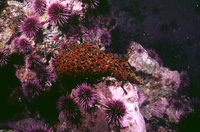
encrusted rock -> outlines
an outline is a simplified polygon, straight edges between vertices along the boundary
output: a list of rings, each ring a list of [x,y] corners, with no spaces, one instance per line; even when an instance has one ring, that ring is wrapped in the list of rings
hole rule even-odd
[[[109,90],[112,94],[112,99],[118,99],[123,101],[127,109],[127,113],[121,122],[123,127],[128,128],[129,128],[128,132],[144,132],[146,130],[145,126],[145,122],[139,108],[138,102],[137,87],[136,85],[133,85],[129,82],[128,82],[123,85],[123,88],[119,86],[109,86],[108,88]]]

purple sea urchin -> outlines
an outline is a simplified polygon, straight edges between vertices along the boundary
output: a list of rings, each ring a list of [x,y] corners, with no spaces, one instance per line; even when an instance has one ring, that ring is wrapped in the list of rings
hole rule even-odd
[[[36,72],[36,76],[41,84],[45,84],[47,82],[51,82],[49,83],[55,82],[55,76],[52,70],[52,69],[45,67],[39,67],[41,68],[36,68],[38,69],[34,72]]]
[[[0,66],[2,67],[4,66],[8,63],[9,59],[8,61],[9,56],[2,50],[0,50]]]
[[[45,65],[44,64],[41,60],[41,57],[39,55],[35,54],[31,54],[27,56],[26,59],[26,63],[27,67],[35,71],[37,71],[35,70],[41,67]]]
[[[91,9],[96,9],[98,7],[99,1],[100,0],[82,0],[82,3],[88,4],[89,5]]]
[[[180,121],[181,115],[182,117],[185,113],[186,115],[187,110],[184,108],[186,108],[184,103],[180,100],[173,99],[170,103],[171,106],[170,107],[166,109],[166,113],[170,122],[174,122],[178,123]]]
[[[48,128],[45,124],[44,126],[40,124],[36,124],[34,125],[33,125],[29,127],[28,128],[28,132],[53,132],[53,130]]]
[[[101,43],[106,46],[109,45],[110,45],[111,40],[111,36],[109,32],[104,32],[100,37]]]
[[[76,42],[79,37],[80,37],[80,39],[83,34],[81,30],[81,27],[77,26],[70,26],[70,27],[67,34],[72,42]]]
[[[106,118],[108,119],[109,123],[114,122],[115,125],[120,125],[120,122],[125,115],[126,113],[126,108],[123,102],[119,100],[110,100],[109,103],[108,101],[104,107],[105,107]]]
[[[183,111],[185,107],[185,106],[182,102],[181,100],[172,100],[171,105],[174,110],[179,111]]]
[[[86,110],[94,106],[96,100],[96,96],[95,91],[91,89],[92,88],[85,83],[81,83],[83,84],[77,86],[77,96],[76,98],[83,108],[84,107]]]
[[[41,28],[41,24],[38,18],[34,17],[29,17],[25,18],[25,19],[22,23],[20,27],[21,32],[27,37],[31,37],[35,36],[40,32]]]
[[[15,46],[19,51],[19,52],[23,54],[27,54],[31,52],[33,49],[33,48],[30,42],[27,38],[18,38],[20,39],[16,41]]]
[[[148,53],[151,58],[155,59],[159,56],[158,55],[155,50],[151,49],[146,49]]]
[[[180,74],[181,85],[184,87],[188,86],[190,84],[190,80],[188,75],[186,71],[181,71]]]
[[[162,60],[156,52],[155,50],[151,49],[146,49],[150,57],[157,61],[157,64],[158,62],[159,66],[163,66],[163,61]]]
[[[41,16],[42,15],[43,15],[46,9],[46,0],[33,0],[33,5],[32,3],[33,11]]]
[[[190,99],[188,103],[191,109],[192,108],[195,112],[199,112],[200,110],[200,99],[196,97],[194,98],[191,99],[191,101]]]
[[[61,111],[65,113],[65,118],[66,116],[68,120],[72,121],[72,123],[76,123],[80,122],[81,112],[79,108],[77,103],[75,102],[73,98],[72,98],[68,95],[64,96],[64,95],[60,97],[57,104],[58,105],[57,107],[60,112],[61,112]]]
[[[36,97],[37,95],[38,97],[42,90],[43,90],[41,85],[37,82],[33,81],[30,81],[28,82],[24,84],[23,83],[23,87],[22,90],[25,96],[26,97],[30,99],[32,99]]]
[[[27,132],[28,130],[28,125],[17,125],[14,129],[15,132]]]
[[[49,15],[49,18],[52,23],[57,25],[62,26],[66,23],[67,23],[67,19],[68,20],[70,15],[71,15],[70,11],[67,9],[68,8],[59,3],[54,3],[50,5],[47,10],[47,14]]]
[[[155,59],[159,65],[159,66],[163,66],[163,62],[161,58],[157,56]]]

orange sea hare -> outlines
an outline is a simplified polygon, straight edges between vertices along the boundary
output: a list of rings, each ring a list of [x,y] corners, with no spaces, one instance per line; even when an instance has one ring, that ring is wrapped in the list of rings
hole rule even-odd
[[[57,75],[58,78],[61,82],[67,79],[73,79],[86,78],[93,77],[93,78],[106,76],[110,76],[110,75],[120,80],[124,80],[126,79],[135,84],[140,84],[139,80],[137,78],[134,73],[135,69],[134,67],[130,67],[128,64],[127,60],[125,60],[110,53],[105,53],[107,52],[100,51],[97,45],[88,45],[84,43],[78,44],[78,45],[71,42],[66,50],[62,50],[62,51],[55,61],[54,63],[55,71]]]

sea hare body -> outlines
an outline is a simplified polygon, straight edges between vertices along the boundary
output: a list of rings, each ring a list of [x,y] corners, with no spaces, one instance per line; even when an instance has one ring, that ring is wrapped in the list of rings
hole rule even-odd
[[[61,53],[55,61],[54,63],[55,71],[58,77],[58,78],[61,82],[65,80],[67,79],[65,78],[75,79],[93,77],[93,78],[106,76],[110,76],[110,75],[120,80],[124,80],[126,79],[135,84],[140,84],[139,80],[137,78],[134,73],[135,69],[135,68],[129,66],[127,61],[110,53],[105,53],[107,52],[100,51],[97,45],[88,45],[84,43],[82,43],[78,45],[71,43],[70,43],[67,49],[62,51]]]

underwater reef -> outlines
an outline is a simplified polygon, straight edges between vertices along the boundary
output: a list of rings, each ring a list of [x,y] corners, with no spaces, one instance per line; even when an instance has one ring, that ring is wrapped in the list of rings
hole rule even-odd
[[[190,84],[190,80],[186,71],[172,71],[168,68],[164,67],[162,60],[156,52],[152,49],[145,49],[139,43],[132,41],[126,48],[127,54],[117,54],[112,52],[109,48],[112,41],[112,34],[117,26],[117,19],[109,10],[109,1],[104,0],[25,0],[22,2],[8,0],[8,1],[0,1],[1,8],[0,19],[0,100],[1,107],[0,118],[0,131],[31,132],[73,132],[143,132],[147,131],[152,132],[178,132],[180,128],[187,127],[179,125],[179,122],[184,122],[184,118],[193,114],[198,113],[200,102],[198,98],[188,98],[185,94],[180,95],[182,89]]]

